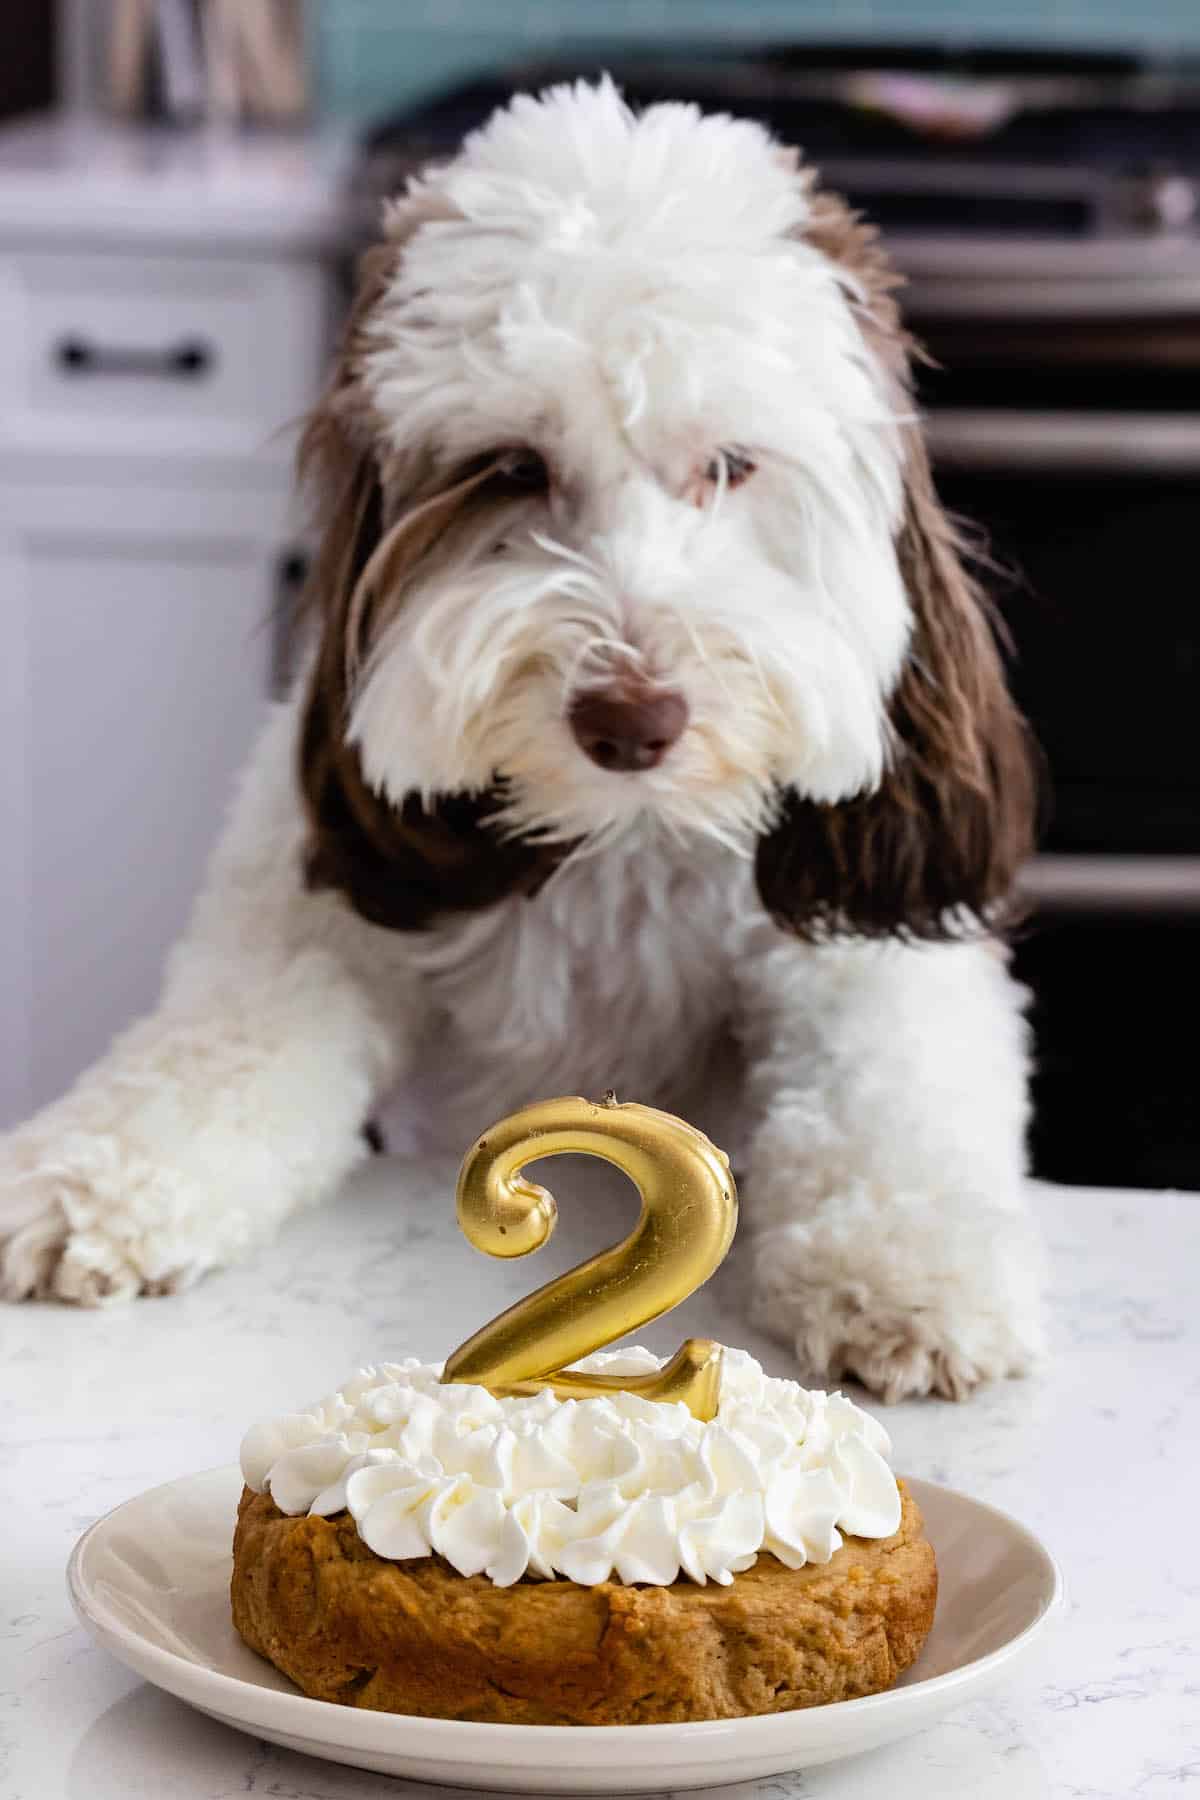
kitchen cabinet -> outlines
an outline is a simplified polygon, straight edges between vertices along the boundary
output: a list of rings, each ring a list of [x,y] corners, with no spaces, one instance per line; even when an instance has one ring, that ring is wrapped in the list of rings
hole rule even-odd
[[[55,120],[0,133],[0,901],[0,1129],[53,1097],[156,995],[164,954],[184,925],[241,764],[262,718],[281,662],[280,608],[298,543],[291,470],[294,425],[317,393],[328,352],[346,229],[338,148],[314,139],[244,144]]]
[[[282,521],[277,503],[263,509],[260,496],[142,485],[134,508],[122,488],[0,486],[0,560],[5,598],[8,693],[3,711],[7,866],[6,927],[0,957],[11,966],[4,992],[16,995],[17,1055],[8,1062],[7,1108],[14,1117],[57,1092],[105,1046],[113,1030],[153,1001],[163,955],[182,924],[270,686],[275,639],[272,617]]]

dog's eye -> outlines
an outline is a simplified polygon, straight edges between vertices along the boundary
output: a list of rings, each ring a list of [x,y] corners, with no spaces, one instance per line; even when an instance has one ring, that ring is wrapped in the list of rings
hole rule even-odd
[[[531,448],[519,447],[498,454],[495,481],[512,493],[537,493],[546,491],[550,484],[549,469],[543,457]]]
[[[751,456],[743,450],[733,447],[723,447],[708,463],[705,470],[705,479],[715,485],[723,480],[728,490],[738,487],[755,472],[757,465]]]

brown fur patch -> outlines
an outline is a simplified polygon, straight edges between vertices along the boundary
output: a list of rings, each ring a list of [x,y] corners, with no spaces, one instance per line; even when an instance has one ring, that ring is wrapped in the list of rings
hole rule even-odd
[[[914,618],[913,638],[890,708],[894,753],[879,789],[831,806],[789,792],[782,797],[778,823],[757,846],[756,875],[763,904],[782,927],[807,938],[837,931],[858,935],[938,939],[962,930],[963,913],[995,925],[1007,917],[1015,874],[1032,849],[1034,806],[1031,737],[1007,690],[985,600],[964,568],[956,532],[937,500],[923,440],[916,426],[905,427],[905,509],[896,547]],[[805,236],[848,272],[860,289],[859,323],[872,350],[892,379],[897,412],[913,408],[909,362],[915,346],[901,325],[895,295],[899,284],[874,231],[833,195],[813,197],[813,222]]]
[[[340,890],[360,916],[388,929],[420,930],[446,914],[487,908],[513,893],[535,893],[566,852],[508,837],[493,822],[504,802],[501,786],[483,794],[438,796],[428,805],[409,794],[398,807],[368,786],[356,747],[347,742],[351,675],[370,651],[384,608],[473,504],[483,503],[489,470],[482,469],[440,490],[433,476],[389,525],[376,447],[381,436],[365,399],[359,375],[366,350],[364,327],[397,263],[398,247],[390,242],[369,251],[362,262],[358,296],[346,327],[333,378],[308,423],[300,449],[300,472],[319,497],[320,544],[305,598],[317,621],[319,637],[302,723],[298,774],[310,825],[304,872],[309,888]]]

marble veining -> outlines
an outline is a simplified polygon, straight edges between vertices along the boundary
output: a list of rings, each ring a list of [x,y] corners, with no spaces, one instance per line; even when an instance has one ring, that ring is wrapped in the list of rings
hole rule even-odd
[[[535,1265],[486,1263],[458,1237],[452,1216],[453,1163],[379,1160],[332,1206],[298,1220],[252,1266],[213,1277],[190,1295],[94,1314],[47,1306],[0,1308],[0,1496],[5,1504],[0,1602],[0,1794],[7,1800],[219,1800],[244,1793],[279,1800],[376,1800],[454,1793],[326,1764],[234,1732],[146,1685],[92,1645],[73,1622],[62,1574],[73,1539],[99,1515],[149,1485],[233,1459],[250,1419],[321,1395],[360,1362],[406,1354],[440,1358],[490,1313],[607,1240],[634,1210],[601,1169],[555,1166],[563,1226]],[[989,1699],[963,1707],[923,1735],[838,1765],[711,1790],[729,1800],[1066,1800],[1174,1800],[1200,1788],[1200,1568],[1193,1527],[1200,1476],[1200,1327],[1193,1289],[1200,1260],[1200,1195],[1041,1188],[1035,1194],[1053,1259],[1054,1358],[1043,1376],[986,1390],[963,1406],[924,1400],[882,1410],[900,1469],[960,1487],[1015,1513],[1046,1539],[1064,1567],[1070,1606],[1042,1656]],[[773,1374],[798,1374],[786,1351],[744,1323],[737,1252],[711,1285],[670,1318],[637,1334],[661,1352],[698,1330],[750,1348]]]

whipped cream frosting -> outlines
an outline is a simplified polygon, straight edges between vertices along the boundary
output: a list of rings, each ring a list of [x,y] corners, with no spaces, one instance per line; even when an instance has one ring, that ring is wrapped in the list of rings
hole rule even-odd
[[[439,1553],[464,1577],[481,1573],[502,1587],[527,1575],[593,1585],[609,1580],[667,1585],[681,1576],[727,1584],[765,1549],[791,1568],[828,1562],[846,1533],[880,1539],[899,1528],[901,1506],[886,1431],[842,1394],[807,1391],[791,1380],[770,1378],[745,1351],[725,1349],[718,1417],[708,1424],[696,1420],[682,1403],[651,1402],[627,1391],[584,1400],[558,1399],[547,1389],[534,1397],[498,1398],[481,1386],[440,1383],[441,1366],[409,1360],[364,1369],[313,1408],[255,1424],[243,1440],[240,1463],[247,1486],[270,1494],[282,1513],[329,1516],[347,1508],[369,1549],[397,1562]],[[577,1368],[612,1375],[642,1375],[663,1365],[648,1349],[633,1348],[591,1356]]]

